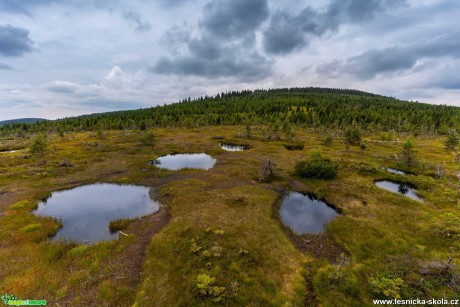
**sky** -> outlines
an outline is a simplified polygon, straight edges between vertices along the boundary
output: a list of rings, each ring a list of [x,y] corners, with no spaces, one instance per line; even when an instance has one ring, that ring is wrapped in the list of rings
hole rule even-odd
[[[211,95],[232,90],[308,86],[356,89],[412,101],[460,106],[460,1],[451,0],[174,0],[0,0],[0,120],[29,117],[53,119],[83,114],[149,107],[177,101],[184,98]]]

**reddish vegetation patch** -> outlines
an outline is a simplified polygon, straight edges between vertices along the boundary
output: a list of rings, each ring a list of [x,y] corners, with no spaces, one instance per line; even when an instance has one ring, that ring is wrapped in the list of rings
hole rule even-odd
[[[329,260],[334,263],[338,262],[339,256],[343,253],[347,253],[342,247],[337,244],[333,238],[326,234],[307,234],[299,236],[295,235],[288,229],[288,235],[293,242],[299,250],[311,253],[311,254],[317,258],[324,258]]]
[[[9,191],[1,191],[0,189],[0,214],[1,216],[3,211],[4,213],[8,207],[16,203],[16,202],[20,201],[23,196],[20,191],[13,192]]]
[[[166,206],[162,206],[159,211],[154,214],[144,217],[138,221],[134,222],[123,232],[129,235],[135,235],[136,239],[135,243],[129,245],[119,256],[114,259],[114,263],[117,263],[117,269],[121,271],[117,276],[113,276],[114,283],[117,284],[131,287],[135,289],[141,278],[141,273],[143,266],[144,258],[149,244],[153,235],[160,231],[170,220],[170,215]]]
[[[305,299],[304,297],[303,305],[307,307],[315,306],[319,306],[319,304],[317,298],[312,280],[312,278],[307,278],[305,279],[306,289],[307,289]],[[306,267],[306,269],[308,276],[313,276],[313,269],[312,267],[309,263]]]

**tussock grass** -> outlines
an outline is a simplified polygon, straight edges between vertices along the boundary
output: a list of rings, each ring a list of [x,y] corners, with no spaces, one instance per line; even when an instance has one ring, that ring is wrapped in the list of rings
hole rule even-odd
[[[400,277],[403,281],[397,292],[403,298],[423,297],[456,298],[459,290],[448,285],[450,278],[459,272],[454,268],[450,276],[440,275],[435,269],[452,257],[452,263],[459,263],[460,242],[457,237],[459,209],[455,156],[443,147],[443,138],[415,138],[417,163],[409,168],[398,157],[402,149],[402,143],[376,140],[370,135],[363,135],[369,147],[363,152],[356,146],[346,147],[338,138],[329,146],[322,146],[323,134],[301,129],[296,130],[296,140],[305,144],[303,150],[289,151],[284,148],[285,140],[264,140],[257,135],[243,141],[253,148],[236,154],[220,150],[214,136],[220,136],[230,139],[245,127],[205,127],[197,129],[159,129],[155,131],[157,142],[153,150],[139,143],[139,131],[103,131],[103,138],[91,133],[66,134],[64,138],[52,135],[49,149],[44,156],[30,155],[27,150],[0,156],[0,273],[0,289],[7,289],[18,297],[44,299],[70,305],[104,304],[126,306],[135,303],[139,306],[155,304],[160,305],[282,305],[288,302],[298,306],[312,298],[324,306],[341,305],[368,305],[377,294],[375,286],[384,287]],[[48,240],[60,227],[58,220],[31,215],[38,201],[54,191],[95,182],[131,183],[156,187],[168,208],[171,220],[162,230],[147,239],[148,248],[137,245],[144,232],[151,227],[145,219],[137,219],[123,225],[129,235],[115,242],[104,242],[89,246],[66,242],[52,242]],[[342,215],[328,224],[327,234],[347,250],[347,258],[333,263],[315,258],[296,249],[272,213],[281,194],[293,188],[295,182],[306,192],[314,193],[342,210]],[[206,152],[218,160],[212,170],[160,171],[146,163],[153,158],[174,152]],[[310,151],[319,149],[339,165],[337,177],[330,181],[297,178],[294,171],[296,162],[306,159]],[[374,180],[389,179],[414,184],[426,202],[422,204],[393,193],[383,191],[374,185]],[[258,171],[269,158],[274,163],[277,180],[258,183]],[[385,172],[384,166],[410,171],[416,175],[396,175]],[[142,271],[141,277],[124,282],[128,269]],[[9,141],[8,147],[24,147],[24,140]],[[145,254],[138,264],[129,264],[134,255]],[[65,157],[73,163],[72,167],[59,166]],[[438,164],[443,167],[443,177],[435,176]],[[253,135],[263,130],[254,128]],[[394,135],[395,140],[407,137]]]

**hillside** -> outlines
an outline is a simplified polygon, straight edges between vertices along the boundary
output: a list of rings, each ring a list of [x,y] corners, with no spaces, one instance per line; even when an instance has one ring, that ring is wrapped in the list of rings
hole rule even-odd
[[[6,125],[9,124],[32,124],[37,122],[46,121],[46,119],[40,118],[18,118],[20,119],[15,119],[0,121],[0,126]]]
[[[341,129],[350,125],[356,125],[367,131],[386,131],[409,132],[417,134],[439,133],[444,134],[450,129],[458,129],[460,125],[460,107],[440,106],[400,100],[355,90],[318,88],[277,89],[221,93],[213,97],[201,97],[193,100],[185,99],[178,103],[145,109],[95,114],[38,123],[28,128],[32,131],[55,130],[72,131],[138,129],[161,127],[192,127],[222,125],[257,125],[261,124],[270,125],[276,130],[291,125],[316,128]],[[2,127],[1,131],[6,132],[17,129],[16,125]]]

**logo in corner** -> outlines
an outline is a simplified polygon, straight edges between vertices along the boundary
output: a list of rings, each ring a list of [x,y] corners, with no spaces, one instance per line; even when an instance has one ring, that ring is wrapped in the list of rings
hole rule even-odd
[[[47,304],[46,300],[21,300],[11,294],[6,293],[0,297],[4,305],[9,306],[35,306],[39,305],[46,306]]]
[[[4,305],[9,305],[9,301],[12,300],[17,300],[17,299],[14,295],[6,293],[5,294],[1,296],[1,300],[2,300]]]

